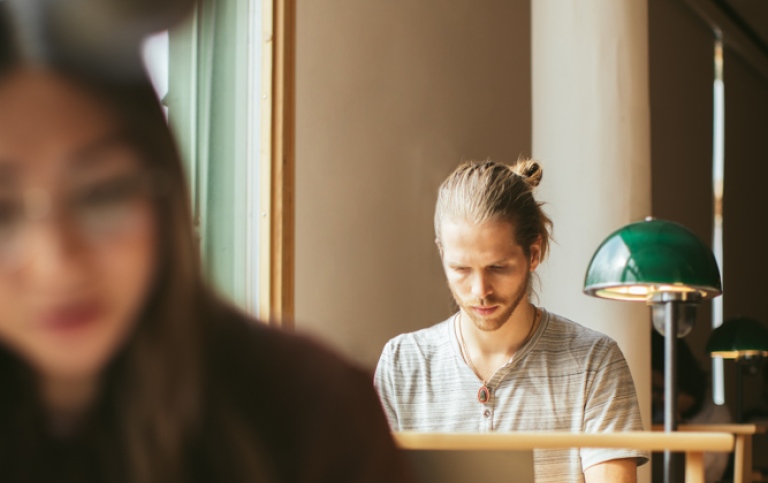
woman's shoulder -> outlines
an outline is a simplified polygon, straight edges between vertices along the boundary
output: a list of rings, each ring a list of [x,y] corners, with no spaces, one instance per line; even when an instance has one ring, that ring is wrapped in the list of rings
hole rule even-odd
[[[211,329],[211,337],[207,338],[208,352],[215,366],[223,365],[226,369],[250,378],[258,374],[281,385],[298,383],[313,384],[323,380],[324,385],[338,378],[341,384],[365,377],[360,369],[346,361],[332,350],[312,338],[270,326],[235,309],[228,307],[220,309]]]
[[[232,309],[219,310],[207,340],[209,392],[213,392],[213,403],[218,409],[235,412],[243,423],[254,430],[277,467],[282,480],[302,482],[317,481],[409,481],[399,454],[394,445],[370,375],[311,338],[271,327]]]

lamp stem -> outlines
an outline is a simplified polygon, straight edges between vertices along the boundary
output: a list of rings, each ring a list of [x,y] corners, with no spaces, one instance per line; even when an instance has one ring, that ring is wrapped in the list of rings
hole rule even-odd
[[[673,432],[677,430],[677,379],[676,364],[678,316],[682,314],[678,302],[668,301],[664,303],[665,359],[665,366],[664,428],[666,432]],[[675,483],[675,477],[677,473],[675,454],[668,450],[664,454],[664,483]]]
[[[743,376],[744,364],[737,357],[735,367],[736,365],[736,415],[737,423],[744,423],[743,397]]]

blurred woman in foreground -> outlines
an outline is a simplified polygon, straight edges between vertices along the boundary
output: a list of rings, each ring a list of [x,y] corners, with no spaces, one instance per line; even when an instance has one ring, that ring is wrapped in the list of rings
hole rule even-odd
[[[201,279],[181,162],[152,89],[146,81],[128,82],[90,78],[59,68],[27,66],[15,61],[12,48],[0,38],[0,379],[0,474],[3,481],[152,482],[198,481],[213,482],[347,482],[408,481],[369,378],[309,341],[265,328],[218,299]]]

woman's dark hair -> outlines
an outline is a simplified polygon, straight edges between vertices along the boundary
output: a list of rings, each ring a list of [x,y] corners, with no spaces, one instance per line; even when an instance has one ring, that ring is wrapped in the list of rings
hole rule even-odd
[[[10,24],[10,19],[7,13],[7,7],[4,2],[0,0],[0,72],[6,70],[16,59],[16,50],[13,45],[11,25]]]
[[[111,395],[120,411],[120,424],[132,466],[139,481],[164,480],[179,476],[180,467],[173,468],[182,461],[184,441],[200,417],[202,360],[202,338],[207,304],[213,303],[213,297],[202,283],[192,226],[189,199],[179,156],[152,88],[148,82],[125,84],[103,80],[83,83],[88,90],[112,107],[154,175],[160,190],[155,199],[159,246],[154,284],[133,335],[107,372],[107,379],[121,382],[113,386]]]

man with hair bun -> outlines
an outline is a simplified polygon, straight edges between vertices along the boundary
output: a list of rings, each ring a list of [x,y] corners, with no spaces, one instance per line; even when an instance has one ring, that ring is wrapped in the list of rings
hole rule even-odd
[[[534,160],[520,160],[512,166],[490,161],[462,163],[440,186],[434,220],[436,241],[449,287],[460,310],[438,325],[393,338],[383,349],[374,380],[392,430],[436,432],[561,431],[592,433],[643,430],[633,380],[621,351],[612,339],[531,303],[533,274],[548,252],[552,223],[532,194],[542,178],[542,167]],[[648,452],[628,449],[605,449],[535,450],[534,459],[536,482],[635,482],[637,466],[648,461]]]

